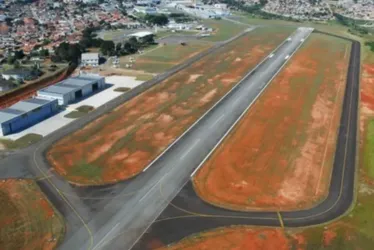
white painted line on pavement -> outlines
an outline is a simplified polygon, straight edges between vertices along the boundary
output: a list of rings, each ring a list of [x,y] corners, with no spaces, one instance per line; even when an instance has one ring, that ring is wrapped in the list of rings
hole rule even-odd
[[[266,88],[278,74],[283,68],[286,64],[288,60],[287,59],[267,83],[254,99],[242,113],[223,136],[217,143],[213,148],[202,161],[198,166],[192,173],[190,176],[192,178],[195,174],[201,167],[216,149],[227,136],[235,126],[246,113],[248,110],[252,105],[261,95],[265,90]],[[298,50],[302,45],[303,44],[299,44],[291,54],[288,59],[290,59]],[[310,33],[304,38],[306,39],[308,38],[311,33]]]
[[[211,128],[215,126],[224,116],[224,114],[220,116],[210,127]]]
[[[194,142],[189,148],[181,157],[180,159],[181,159],[185,158],[188,154],[200,140],[201,139],[198,139],[195,141]]]
[[[267,56],[261,61],[251,70],[237,83],[233,86],[229,92],[228,92],[220,99],[209,109],[194,123],[181,135],[173,142],[162,152],[150,163],[148,165],[146,168],[144,168],[142,172],[146,171],[160,158],[176,143],[186,134],[197,124],[212,110],[223,100],[235,89],[240,85],[242,81],[243,81],[251,74],[261,65],[267,60],[268,60],[268,56]],[[272,54],[276,54],[274,53],[288,41],[286,40],[285,40],[275,48],[271,53]],[[298,28],[290,35],[293,36],[300,29]],[[249,32],[255,30],[255,28],[252,29],[247,32]]]
[[[94,248],[91,249],[94,250],[98,249],[98,247],[100,247],[105,239],[110,235],[113,230],[117,228],[120,224],[121,223],[117,223],[112,229],[105,234],[105,235]]]

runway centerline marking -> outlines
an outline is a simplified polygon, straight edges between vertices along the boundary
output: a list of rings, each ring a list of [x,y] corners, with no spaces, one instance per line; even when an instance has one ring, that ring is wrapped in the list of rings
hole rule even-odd
[[[110,235],[113,230],[117,228],[120,224],[121,223],[117,223],[112,229],[105,234],[105,235],[99,242],[92,250],[94,250],[98,248],[106,238]]]
[[[215,126],[222,118],[224,118],[225,115],[223,114],[209,127],[211,128]]]
[[[193,142],[193,143],[188,149],[181,157],[180,159],[182,159],[186,157],[189,153],[195,146],[200,140],[201,139],[198,139]]]

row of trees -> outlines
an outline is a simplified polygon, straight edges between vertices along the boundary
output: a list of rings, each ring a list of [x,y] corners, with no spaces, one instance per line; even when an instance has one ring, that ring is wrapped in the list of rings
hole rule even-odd
[[[150,15],[148,14],[144,16],[144,21],[148,24],[154,25],[163,26],[169,23],[169,20],[167,16],[163,14],[157,15]]]

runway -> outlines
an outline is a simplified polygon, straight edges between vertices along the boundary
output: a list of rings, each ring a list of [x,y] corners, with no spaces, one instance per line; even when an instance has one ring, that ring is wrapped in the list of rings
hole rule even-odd
[[[281,226],[278,214],[273,212],[251,213],[242,213],[232,212],[206,205],[194,194],[189,181],[190,176],[212,150],[224,137],[259,95],[311,32],[307,29],[299,29],[290,41],[286,41],[278,47],[273,56],[265,59],[257,68],[252,71],[225,96],[204,116],[143,173],[130,181],[98,188],[82,188],[71,186],[63,179],[52,172],[43,155],[53,142],[79,128],[126,100],[117,99],[100,108],[90,116],[79,120],[73,124],[44,139],[41,143],[9,157],[0,162],[0,174],[7,176],[16,176],[16,170],[8,171],[9,166],[19,166],[19,173],[25,176],[39,175],[42,169],[44,179],[38,182],[42,189],[67,220],[68,234],[59,249],[134,249],[140,249],[152,239],[156,238],[165,243],[171,243],[198,231],[231,224],[266,225]],[[360,44],[354,41],[352,48],[347,87],[344,102],[330,193],[326,200],[318,206],[309,210],[294,212],[280,213],[284,226],[297,226],[310,225],[327,221],[344,213],[350,205],[353,199],[355,164],[359,73],[360,67]],[[159,76],[155,81],[168,77],[173,71]],[[186,63],[192,63],[200,58],[196,57]],[[138,241],[150,225],[147,233]],[[140,88],[138,92],[145,91]]]
[[[328,195],[324,201],[318,205],[310,209],[291,212],[236,212],[223,209],[212,206],[202,201],[196,194],[193,189],[191,180],[188,182],[137,243],[133,250],[147,250],[150,242],[157,242],[166,245],[179,240],[194,233],[219,227],[233,225],[251,225],[285,227],[298,227],[314,225],[330,221],[344,214],[349,208],[352,203],[354,194],[356,155],[357,135],[357,124],[359,89],[360,61],[360,45],[357,41],[352,41],[352,47],[342,112],[336,151],[331,182]]]

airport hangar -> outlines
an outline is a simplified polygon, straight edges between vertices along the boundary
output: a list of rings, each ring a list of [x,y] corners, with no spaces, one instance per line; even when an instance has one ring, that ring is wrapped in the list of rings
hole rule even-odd
[[[58,108],[58,100],[47,100],[36,98],[31,98],[17,103],[11,106],[0,111],[0,125],[1,123],[0,135],[2,136],[20,131],[43,120],[57,112]]]
[[[57,100],[59,105],[66,105],[80,99],[85,96],[89,95],[94,92],[105,87],[105,78],[100,76],[92,75],[80,75],[78,76],[69,78],[60,82],[56,84],[37,91],[37,96],[42,99],[49,100]]]

